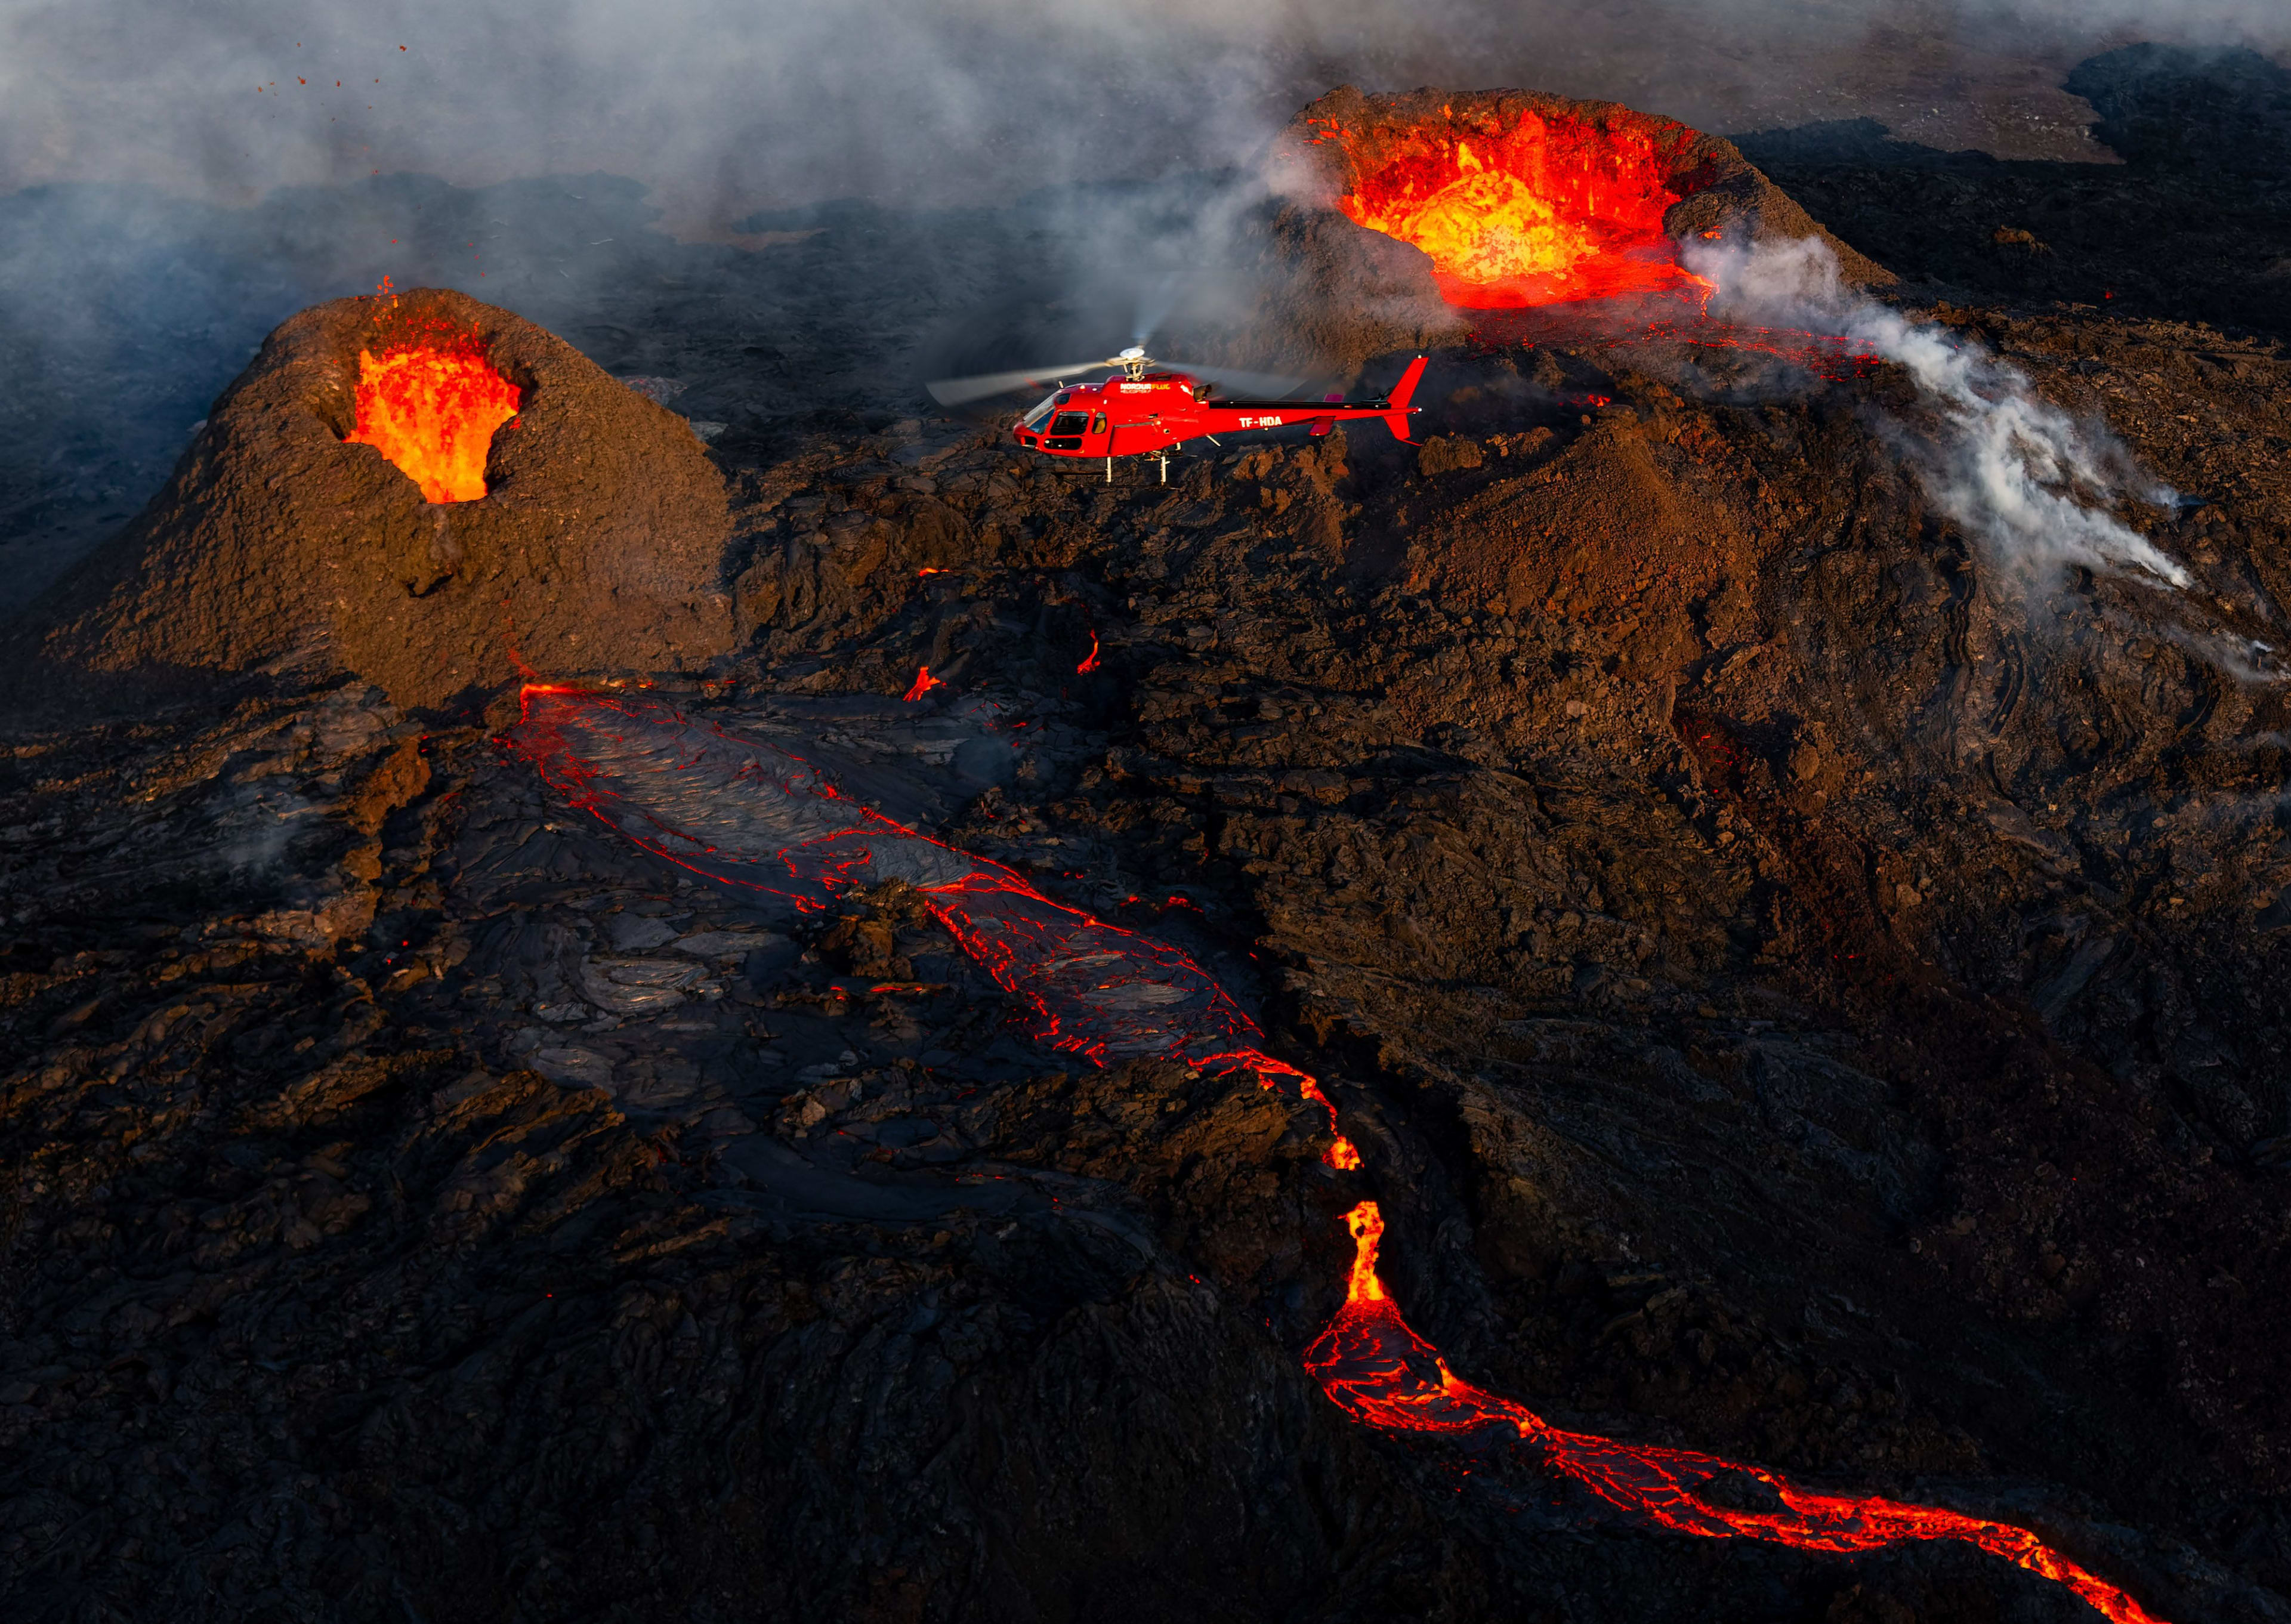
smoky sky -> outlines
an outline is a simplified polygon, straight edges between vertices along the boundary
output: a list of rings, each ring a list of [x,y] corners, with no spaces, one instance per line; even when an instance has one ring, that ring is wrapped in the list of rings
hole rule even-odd
[[[0,0],[0,192],[54,181],[137,182],[216,201],[246,201],[276,189],[417,171],[470,186],[524,175],[607,171],[644,180],[676,221],[706,224],[760,206],[842,196],[966,202],[1081,178],[1134,178],[1247,161],[1298,105],[1339,82],[1375,88],[1511,84],[1621,100],[1719,131],[1769,127],[1821,117],[1938,117],[1952,94],[2038,92],[2081,53],[2134,39],[2291,49],[2291,9],[2278,0],[364,0],[356,4],[253,0]]]

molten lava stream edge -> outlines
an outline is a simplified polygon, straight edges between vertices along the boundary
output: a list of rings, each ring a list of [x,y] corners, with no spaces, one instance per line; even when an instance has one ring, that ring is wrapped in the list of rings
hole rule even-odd
[[[814,767],[775,745],[691,718],[663,703],[534,683],[522,692],[522,720],[502,741],[570,801],[643,848],[720,884],[768,892],[810,912],[860,882],[862,869],[912,882],[930,911],[995,982],[1034,1012],[1037,1040],[1096,1063],[1158,1051],[1207,1071],[1247,1070],[1269,1089],[1289,1084],[1328,1113],[1333,1140],[1322,1160],[1340,1170],[1363,1165],[1316,1079],[1265,1053],[1262,1031],[1195,962],[1171,945],[1105,923],[1042,896],[1012,870],[958,850],[840,797]],[[1960,1540],[2066,1587],[2115,1624],[2159,1624],[2125,1591],[2070,1561],[2027,1529],[1937,1507],[1802,1489],[1767,1469],[1694,1451],[1637,1444],[1555,1428],[1526,1406],[1461,1380],[1403,1318],[1376,1270],[1384,1223],[1379,1202],[1365,1200],[1346,1214],[1356,1248],[1343,1307],[1304,1352],[1302,1363],[1333,1402],[1361,1423],[1393,1434],[1438,1435],[1475,1449],[1529,1444],[1547,1469],[1577,1480],[1608,1503],[1671,1532],[1708,1538],[1748,1538],[1811,1551],[1852,1555],[1911,1540]],[[1737,1473],[1765,1483],[1784,1509],[1761,1512],[1717,1504],[1695,1491]]]

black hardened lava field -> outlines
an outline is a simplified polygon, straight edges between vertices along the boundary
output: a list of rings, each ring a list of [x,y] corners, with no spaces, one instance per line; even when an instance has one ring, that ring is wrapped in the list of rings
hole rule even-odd
[[[183,204],[84,292],[100,343],[0,328],[0,354],[46,358],[1,400],[0,1107],[0,1614],[13,1621],[2291,1621],[2291,76],[2265,59],[2137,46],[2074,70],[2120,164],[2009,162],[1928,150],[1853,121],[1720,139],[1619,104],[1469,86],[1314,100],[1256,167],[955,207],[832,204],[742,220],[737,244],[679,244],[608,174],[456,188],[396,176],[230,212]],[[55,188],[0,197],[12,274],[63,284],[119,200]],[[1165,388],[1173,404],[1284,420],[1127,453],[1121,391]],[[342,298],[327,211],[388,220],[406,257],[390,285]],[[1003,397],[942,382],[1132,343],[1162,353]]]

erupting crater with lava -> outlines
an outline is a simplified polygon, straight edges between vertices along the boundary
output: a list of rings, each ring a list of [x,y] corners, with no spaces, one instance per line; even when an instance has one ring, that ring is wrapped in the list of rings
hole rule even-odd
[[[507,681],[525,668],[677,671],[715,657],[733,641],[732,604],[720,582],[729,522],[726,486],[688,422],[631,390],[559,338],[509,311],[448,290],[416,288],[327,301],[282,323],[223,395],[166,486],[128,528],[88,562],[85,588],[40,645],[60,684],[197,682],[277,658],[322,631],[327,658],[383,688],[398,705],[440,706],[475,684]],[[515,487],[517,502],[479,501]]]
[[[479,343],[470,336],[447,334],[359,353],[359,377],[355,390],[355,425],[347,443],[372,445],[418,485],[426,501],[434,504],[475,500],[486,494],[486,465],[494,434],[518,413],[522,391],[494,371]]]
[[[1523,91],[1367,95],[1348,86],[1325,95],[1298,114],[1285,139],[1320,195],[1353,222],[1420,249],[1429,257],[1439,293],[1449,304],[1472,310],[1517,310],[1631,295],[1706,293],[1708,285],[1678,263],[1677,245],[1691,239],[1828,237],[1728,141],[1614,103],[1580,101]],[[1885,279],[1883,271],[1846,249],[1840,256],[1848,281]]]
[[[1612,133],[1529,116],[1509,132],[1481,141],[1432,140],[1430,151],[1402,155],[1361,178],[1337,205],[1354,221],[1422,248],[1432,258],[1443,295],[1451,303],[1475,309],[1522,308],[1635,292],[1663,291],[1700,282],[1676,264],[1662,217],[1678,196],[1670,189],[1654,138],[1638,132]]]

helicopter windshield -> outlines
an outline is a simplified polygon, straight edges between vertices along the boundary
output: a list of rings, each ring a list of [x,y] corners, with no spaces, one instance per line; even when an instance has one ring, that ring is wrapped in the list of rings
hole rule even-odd
[[[1037,429],[1041,423],[1055,407],[1067,398],[1069,391],[1059,391],[1047,398],[1029,412],[1022,421],[1021,426],[1029,430]]]

